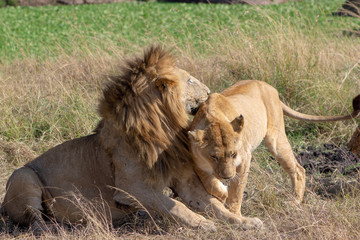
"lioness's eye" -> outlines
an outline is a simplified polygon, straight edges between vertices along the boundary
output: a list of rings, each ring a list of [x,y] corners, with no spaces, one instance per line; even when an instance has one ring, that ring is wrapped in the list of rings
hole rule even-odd
[[[234,158],[238,155],[236,154],[238,153],[235,152],[231,153],[230,157],[231,155],[231,158]]]
[[[190,84],[194,82],[193,81],[190,77],[188,80],[188,84],[189,82]]]

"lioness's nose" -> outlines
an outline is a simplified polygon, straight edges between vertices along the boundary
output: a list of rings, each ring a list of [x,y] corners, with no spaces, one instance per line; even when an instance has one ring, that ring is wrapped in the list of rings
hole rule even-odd
[[[234,174],[228,175],[230,174],[221,174],[220,177],[225,180],[227,180],[232,179],[235,175]]]
[[[223,176],[222,178],[226,180],[228,180],[234,177],[232,176]]]

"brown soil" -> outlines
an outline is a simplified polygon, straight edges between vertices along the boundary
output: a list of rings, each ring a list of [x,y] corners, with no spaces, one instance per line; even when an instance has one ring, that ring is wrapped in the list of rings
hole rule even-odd
[[[301,165],[306,169],[308,178],[308,187],[321,196],[326,197],[343,196],[347,194],[351,194],[355,189],[359,189],[360,185],[360,159],[358,158],[344,146],[337,146],[333,144],[324,144],[319,147],[309,146],[298,151],[298,159]]]

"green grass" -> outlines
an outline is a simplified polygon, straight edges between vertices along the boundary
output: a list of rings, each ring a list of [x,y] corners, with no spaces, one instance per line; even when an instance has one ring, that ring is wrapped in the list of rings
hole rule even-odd
[[[66,6],[24,7],[9,7],[0,9],[0,61],[4,62],[27,56],[36,57],[55,56],[64,51],[68,53],[72,52],[75,46],[80,49],[84,48],[93,50],[101,47],[109,51],[108,46],[130,47],[147,44],[155,40],[160,41],[166,41],[170,36],[178,47],[184,47],[190,43],[194,45],[196,50],[202,52],[207,51],[204,41],[210,41],[214,31],[240,31],[247,34],[254,35],[261,33],[262,29],[271,28],[274,20],[291,25],[309,32],[318,27],[331,34],[336,30],[343,29],[346,25],[349,29],[360,24],[359,20],[347,18],[334,18],[330,14],[341,6],[342,0],[330,1],[303,1],[271,6],[254,7],[245,5],[197,4],[147,3],[138,2],[114,4]]]

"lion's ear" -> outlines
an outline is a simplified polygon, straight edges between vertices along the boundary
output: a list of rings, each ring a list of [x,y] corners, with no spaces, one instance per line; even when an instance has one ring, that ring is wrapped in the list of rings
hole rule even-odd
[[[201,145],[202,141],[203,143],[204,131],[202,130],[196,130],[192,131],[188,131],[188,135],[191,142],[196,144]]]
[[[159,76],[155,81],[155,85],[162,91],[169,87],[174,85],[175,83],[176,82],[167,77],[163,76]]]
[[[235,132],[240,133],[243,127],[244,123],[244,119],[242,115],[240,115],[234,119],[231,123],[232,126]]]

